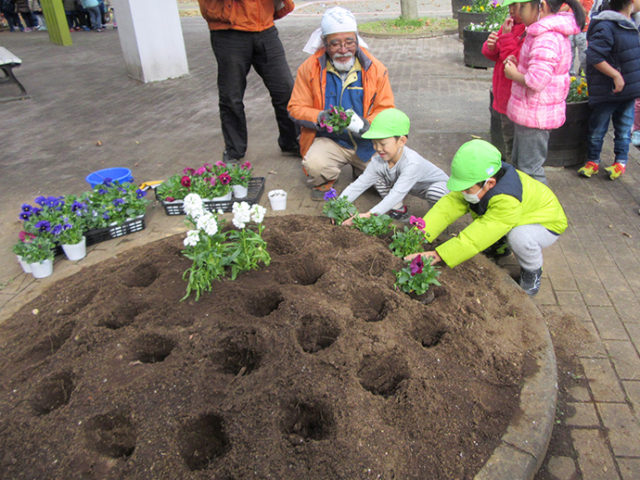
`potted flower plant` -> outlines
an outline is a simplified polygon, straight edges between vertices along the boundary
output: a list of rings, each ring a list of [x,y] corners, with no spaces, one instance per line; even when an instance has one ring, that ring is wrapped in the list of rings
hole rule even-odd
[[[103,184],[95,186],[92,191],[81,198],[86,205],[86,213],[85,220],[88,228],[97,229],[121,226],[127,222],[142,221],[145,213],[147,201],[145,198],[146,192],[138,188],[134,184],[127,182],[122,183],[105,179]]]
[[[463,6],[458,13],[458,34],[460,39],[463,39],[463,31],[470,23],[480,24],[484,23],[487,18],[489,9],[492,4],[495,4],[496,0],[474,0],[471,5]]]
[[[54,250],[55,244],[51,239],[45,236],[40,236],[36,235],[30,242],[24,242],[24,248],[20,253],[25,262],[27,262],[34,278],[44,278],[50,276],[53,271],[53,266]]]
[[[233,193],[233,197],[240,199],[246,198],[248,194],[248,189],[253,170],[251,163],[247,161],[239,165],[234,163],[229,170],[229,174],[231,177],[231,184]]]
[[[340,133],[349,126],[354,112],[350,109],[346,110],[340,106],[329,105],[329,116],[319,121],[319,126],[330,133]]]
[[[494,62],[485,57],[482,53],[482,46],[491,32],[498,31],[504,22],[508,14],[508,8],[498,4],[493,0],[486,9],[487,15],[485,20],[481,23],[471,23],[463,29],[463,43],[464,65],[475,68],[489,68],[494,66]]]
[[[434,298],[433,290],[429,290],[431,285],[440,285],[437,279],[440,272],[431,264],[424,264],[422,257],[418,255],[405,267],[399,271],[394,271],[396,278],[395,287],[421,302],[426,304],[431,302]]]
[[[19,234],[19,241],[12,247],[12,251],[16,254],[18,261],[22,268],[25,273],[31,273],[31,268],[29,262],[24,259],[25,255],[30,247],[28,244],[32,242],[36,235],[22,230]]]

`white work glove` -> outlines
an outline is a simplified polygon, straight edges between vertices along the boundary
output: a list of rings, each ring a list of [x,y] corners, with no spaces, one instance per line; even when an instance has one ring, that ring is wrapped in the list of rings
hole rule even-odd
[[[361,131],[365,124],[362,118],[357,115],[356,113],[351,110],[348,110],[352,112],[351,120],[349,125],[347,126],[347,130],[351,132],[356,134],[360,134]]]

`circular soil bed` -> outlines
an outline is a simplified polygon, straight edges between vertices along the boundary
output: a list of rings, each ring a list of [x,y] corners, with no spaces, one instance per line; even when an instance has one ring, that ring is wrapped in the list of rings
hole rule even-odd
[[[525,295],[510,289],[499,269],[483,259],[472,260],[454,269],[443,268],[434,303],[426,306],[393,289],[393,271],[404,263],[391,255],[386,242],[347,228],[328,225],[327,219],[298,216],[267,218],[265,236],[273,259],[269,268],[240,275],[236,281],[219,282],[198,301],[179,302],[186,288],[181,274],[190,264],[181,254],[182,235],[151,243],[60,281],[0,325],[0,478],[46,478],[235,479],[258,478],[299,479],[373,478],[432,479],[471,478],[489,458],[518,407],[519,391],[532,352]]]

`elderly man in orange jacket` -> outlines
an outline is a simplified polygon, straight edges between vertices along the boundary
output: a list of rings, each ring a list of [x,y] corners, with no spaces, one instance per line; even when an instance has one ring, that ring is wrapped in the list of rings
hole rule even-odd
[[[383,110],[394,107],[394,99],[386,67],[361,45],[357,32],[357,24],[352,12],[340,7],[335,7],[327,10],[323,16],[319,31],[314,32],[308,44],[314,52],[299,68],[288,108],[290,115],[301,128],[300,149],[303,156],[302,165],[311,187],[311,197],[315,200],[322,200],[325,192],[332,188],[343,166],[348,163],[362,171],[374,153],[372,142],[361,137],[374,117]],[[341,132],[334,131],[326,122],[332,106],[353,110],[350,124]],[[318,45],[313,45],[315,37]]]
[[[270,94],[279,130],[278,144],[283,153],[289,155],[299,155],[298,139],[299,129],[288,116],[287,107],[293,85],[293,80],[274,21],[285,16],[295,8],[292,0],[199,0],[201,14],[209,25],[211,43],[218,66],[217,76],[221,125],[225,143],[223,162],[237,162],[245,155],[247,147],[247,128],[243,101],[246,85],[246,77],[252,65],[261,77]]]

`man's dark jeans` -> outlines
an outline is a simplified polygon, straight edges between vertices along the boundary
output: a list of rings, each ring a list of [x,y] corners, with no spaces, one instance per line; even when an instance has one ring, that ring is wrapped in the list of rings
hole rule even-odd
[[[211,31],[211,42],[218,66],[218,77],[219,105],[222,128],[226,150],[231,158],[243,158],[247,148],[247,130],[243,99],[246,87],[246,77],[252,65],[261,77],[270,94],[279,130],[278,144],[282,150],[292,150],[297,148],[298,129],[288,115],[287,108],[293,86],[293,80],[277,30],[275,26],[261,32],[248,32],[233,30],[225,30]]]

